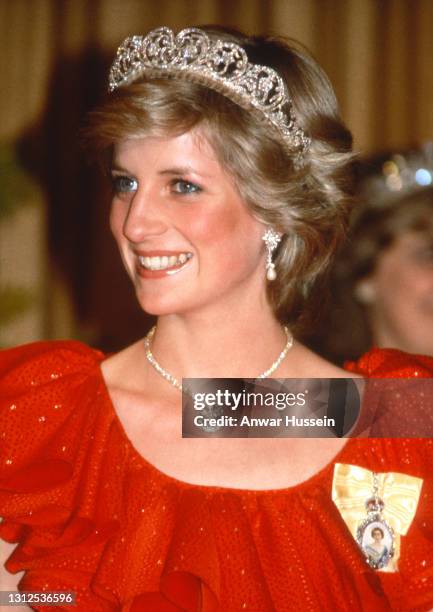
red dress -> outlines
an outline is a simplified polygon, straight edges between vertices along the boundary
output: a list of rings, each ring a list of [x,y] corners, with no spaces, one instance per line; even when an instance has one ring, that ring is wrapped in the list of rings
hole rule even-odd
[[[75,591],[78,599],[77,607],[35,607],[40,610],[184,612],[228,612],[351,611],[430,610],[433,606],[433,440],[351,439],[329,465],[300,485],[281,490],[253,491],[186,484],[162,473],[137,453],[126,435],[112,405],[99,368],[103,355],[77,342],[38,343],[6,351],[0,359],[0,517],[0,537],[19,544],[5,565],[10,572],[25,571],[20,590]],[[330,497],[334,462],[355,464],[377,472],[398,471],[425,479],[420,500],[408,534],[402,539],[398,573],[381,573],[369,568]],[[357,363],[348,364],[348,370],[374,376],[433,376],[433,359],[406,356],[398,351],[371,351]]]

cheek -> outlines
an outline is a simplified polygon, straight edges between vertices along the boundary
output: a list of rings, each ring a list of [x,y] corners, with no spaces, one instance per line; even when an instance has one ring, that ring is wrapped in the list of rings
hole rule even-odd
[[[197,246],[201,245],[205,245],[209,248],[222,248],[225,252],[239,249],[241,244],[248,249],[250,247],[254,251],[260,243],[263,232],[263,226],[244,209],[239,210],[238,206],[234,202],[233,206],[229,206],[223,211],[219,210],[206,213],[202,215],[198,214],[186,219],[185,227],[188,227],[188,233],[192,241],[197,243]]]
[[[406,264],[398,267],[393,266],[385,271],[381,276],[381,292],[385,299],[392,300],[400,300],[402,305],[408,303],[422,291],[422,280],[417,270],[412,266]]]
[[[189,221],[188,225],[192,238],[196,240],[200,243],[205,243],[208,245],[216,245],[229,239],[233,238],[236,232],[236,220],[233,214],[229,211],[223,215],[221,212],[211,212],[206,214],[193,216]]]
[[[391,300],[395,297],[405,295],[407,300],[408,293],[413,290],[415,282],[413,267],[403,258],[395,256],[393,252],[384,254],[379,260],[376,268],[375,277],[376,288],[378,295],[387,301]]]
[[[109,223],[110,229],[116,241],[119,242],[123,235],[123,229],[126,215],[125,208],[118,204],[120,203],[113,202],[110,209],[109,219]]]

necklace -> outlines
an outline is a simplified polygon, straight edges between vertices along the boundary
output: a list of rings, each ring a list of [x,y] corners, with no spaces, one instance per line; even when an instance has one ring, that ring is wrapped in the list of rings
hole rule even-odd
[[[145,338],[144,341],[145,354],[147,359],[157,372],[171,384],[182,392],[182,384],[171,374],[160,365],[151,352],[151,343],[156,329],[155,325],[148,333]],[[256,377],[256,379],[263,379],[269,377],[279,366],[293,345],[293,337],[286,326],[283,327],[286,337],[286,344],[278,357],[265,372]]]

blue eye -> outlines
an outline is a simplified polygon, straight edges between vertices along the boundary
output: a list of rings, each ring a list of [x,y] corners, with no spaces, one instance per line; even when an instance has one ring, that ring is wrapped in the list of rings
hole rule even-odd
[[[138,182],[134,179],[130,177],[121,175],[112,176],[112,181],[113,189],[116,193],[120,193],[131,192],[136,191],[138,187]]]
[[[198,185],[194,183],[180,179],[173,179],[171,182],[171,186],[173,191],[178,194],[187,194],[198,193],[202,191],[202,188]]]

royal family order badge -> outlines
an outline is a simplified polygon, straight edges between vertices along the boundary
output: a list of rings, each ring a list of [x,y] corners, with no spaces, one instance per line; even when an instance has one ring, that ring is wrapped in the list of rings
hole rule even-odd
[[[392,528],[385,520],[382,515],[385,503],[378,495],[378,478],[377,473],[373,472],[373,487],[372,496],[366,500],[365,505],[367,516],[358,526],[356,534],[356,539],[360,547],[366,558],[368,565],[374,569],[381,569],[386,567],[394,555],[395,551],[394,542],[394,532]]]
[[[349,530],[358,546],[368,566],[373,570],[392,573],[398,571],[398,562],[405,545],[405,537],[416,513],[422,485],[422,479],[406,474],[395,472],[378,473],[359,466],[337,463],[334,467],[334,474],[332,486],[332,498]]]

